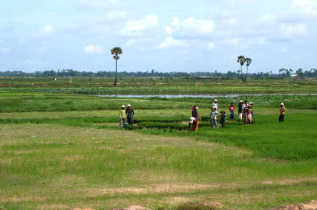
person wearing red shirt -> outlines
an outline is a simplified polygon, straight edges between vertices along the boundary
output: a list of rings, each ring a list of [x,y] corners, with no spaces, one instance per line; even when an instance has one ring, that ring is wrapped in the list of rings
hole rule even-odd
[[[230,120],[234,120],[235,118],[235,107],[232,102],[230,106],[229,107],[230,116],[229,114],[230,117],[229,118]]]

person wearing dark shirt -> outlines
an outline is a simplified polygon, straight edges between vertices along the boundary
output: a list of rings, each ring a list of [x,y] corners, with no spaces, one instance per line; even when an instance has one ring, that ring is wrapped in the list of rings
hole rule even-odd
[[[133,117],[135,113],[133,109],[132,109],[130,104],[129,103],[126,110],[127,120],[128,120],[128,124],[133,126]]]
[[[221,123],[223,128],[225,127],[225,121],[226,115],[225,111],[221,111],[221,115],[220,122]]]
[[[241,99],[238,106],[239,121],[240,123],[242,119],[243,106],[243,103]]]

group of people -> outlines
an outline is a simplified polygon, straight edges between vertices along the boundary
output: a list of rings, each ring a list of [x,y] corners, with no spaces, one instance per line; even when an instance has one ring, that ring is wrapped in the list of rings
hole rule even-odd
[[[253,106],[252,108],[253,103],[252,102],[248,103],[247,99],[243,104],[243,101],[241,100],[238,105],[239,123],[243,120],[245,124],[251,124],[253,119]],[[210,114],[210,123],[212,128],[217,128],[218,126],[217,119],[218,121],[218,103],[217,99],[213,99],[212,106]],[[190,119],[188,129],[193,131],[197,131],[198,129],[199,122],[198,113],[198,107],[196,104],[192,109],[192,116]],[[234,120],[235,118],[235,107],[232,102],[229,107],[229,120]],[[226,123],[226,113],[223,109],[222,111],[220,111],[220,122],[222,127],[224,128]]]
[[[251,124],[253,121],[253,104],[251,101],[249,104],[247,100],[244,101],[240,100],[238,107],[238,120],[239,122],[243,121],[245,125],[246,124]],[[133,117],[135,113],[130,104],[128,104],[126,109],[124,104],[122,106],[119,114],[120,118],[120,122],[119,127],[127,125],[133,126]],[[192,107],[192,115],[189,121],[188,130],[197,131],[199,124],[198,108],[197,104]],[[210,114],[210,123],[212,128],[218,128],[217,118],[218,120],[218,103],[217,99],[213,99],[212,106]],[[229,107],[229,120],[235,120],[235,112],[236,108],[232,102]],[[286,109],[282,102],[280,105],[280,111],[279,122],[284,122],[284,117]],[[226,122],[226,112],[222,110],[220,113],[220,123],[224,129]],[[125,120],[127,118],[128,123],[126,125]]]
[[[119,127],[124,127],[126,125],[125,120],[126,118],[127,120],[127,124],[133,126],[133,117],[135,113],[130,104],[128,104],[126,109],[124,104],[123,106],[122,104],[121,109],[119,113],[120,121]]]

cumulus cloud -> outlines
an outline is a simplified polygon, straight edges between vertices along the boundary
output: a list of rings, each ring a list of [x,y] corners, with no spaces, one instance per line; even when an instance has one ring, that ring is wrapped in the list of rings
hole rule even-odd
[[[293,0],[293,7],[297,7],[303,9],[309,10],[313,9],[317,7],[317,1],[313,0]]]
[[[161,49],[166,49],[171,47],[175,47],[180,48],[188,47],[190,46],[190,42],[187,40],[179,40],[173,38],[173,37],[169,37],[165,39],[158,47]]]
[[[47,36],[55,32],[55,30],[53,26],[49,25],[46,25],[39,30],[40,35],[45,36]]]
[[[155,15],[149,15],[144,18],[145,19],[135,20],[130,20],[126,22],[122,30],[120,30],[120,35],[125,36],[131,37],[136,36],[140,36],[144,35],[145,32],[148,31],[157,25],[158,25],[158,17]]]
[[[86,46],[84,50],[86,52],[84,53],[91,54],[102,54],[104,51],[103,47],[99,45],[95,45],[91,44],[91,45]]]
[[[166,27],[166,30],[167,34],[171,35],[176,38],[179,39],[197,39],[208,38],[212,37],[213,33],[214,33],[215,25],[213,21],[211,20],[195,19],[191,17],[187,18],[183,20],[179,20],[176,16],[172,21],[170,26]]]

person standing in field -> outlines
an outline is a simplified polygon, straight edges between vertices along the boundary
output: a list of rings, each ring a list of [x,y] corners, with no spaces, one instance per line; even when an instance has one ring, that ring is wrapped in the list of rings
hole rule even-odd
[[[243,103],[241,99],[238,106],[238,107],[239,122],[241,122],[242,118],[243,110]]]
[[[230,113],[229,118],[230,120],[234,120],[235,118],[235,107],[232,102],[231,105],[229,107],[229,111]]]
[[[221,111],[221,115],[220,122],[222,124],[222,128],[225,128],[225,122],[226,118],[225,120],[226,116],[226,115],[225,111]]]
[[[213,107],[210,113],[210,117],[211,127],[214,128],[214,127],[216,128],[218,127],[217,123],[217,119],[218,113],[216,107]]]
[[[119,127],[121,127],[121,125],[124,126],[125,120],[126,116],[127,118],[125,107],[125,105],[122,105],[121,109],[119,113],[120,121]]]
[[[196,131],[198,130],[199,122],[198,110],[198,106],[196,105],[194,105],[192,109],[192,118],[190,119],[193,119],[192,124],[191,131]]]
[[[128,104],[126,111],[127,118],[128,122],[129,125],[133,126],[133,117],[135,113],[133,109],[132,109],[130,104]]]
[[[286,109],[283,103],[281,103],[280,106],[280,113],[279,120],[280,124],[282,122],[284,122],[284,118],[286,110]]]
[[[218,106],[217,99],[214,99],[213,104],[212,102],[212,107],[215,107],[218,112]]]
[[[253,120],[253,108],[251,104],[248,106],[248,111],[247,116],[248,120],[247,121],[248,124],[251,124]]]
[[[244,124],[248,124],[248,119],[249,105],[247,102],[247,100],[245,100],[245,102],[243,112]]]

